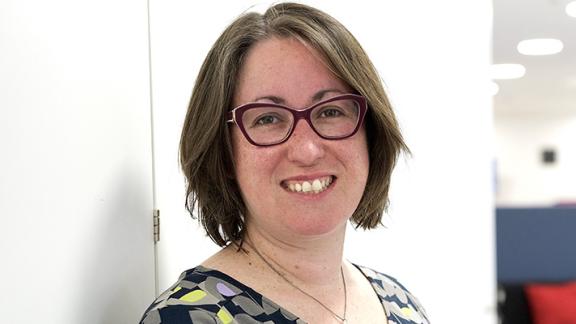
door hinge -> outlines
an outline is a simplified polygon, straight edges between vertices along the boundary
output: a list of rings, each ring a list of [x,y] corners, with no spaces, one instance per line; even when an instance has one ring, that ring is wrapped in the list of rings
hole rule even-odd
[[[160,241],[160,211],[157,209],[156,208],[153,212],[153,227],[154,243],[156,243]]]

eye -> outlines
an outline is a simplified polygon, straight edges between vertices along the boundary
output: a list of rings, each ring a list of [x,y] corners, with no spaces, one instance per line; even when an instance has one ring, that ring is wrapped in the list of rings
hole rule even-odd
[[[264,126],[274,124],[281,122],[281,120],[278,115],[268,114],[266,115],[262,115],[255,119],[252,124],[254,126]]]
[[[290,122],[292,116],[288,110],[276,107],[265,106],[261,107],[253,107],[245,111],[242,115],[242,122],[247,128],[265,130],[277,129],[280,127],[286,127]]]
[[[346,115],[344,111],[340,107],[334,106],[329,106],[331,107],[326,107],[321,110],[318,115],[319,118],[330,118],[341,117]]]

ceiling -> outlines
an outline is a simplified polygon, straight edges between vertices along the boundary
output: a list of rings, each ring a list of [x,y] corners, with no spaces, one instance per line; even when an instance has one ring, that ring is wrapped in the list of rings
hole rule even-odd
[[[508,116],[537,115],[541,116],[556,115],[564,116],[569,115],[576,116],[576,19],[565,14],[565,6],[573,0],[494,0],[493,63],[519,63],[525,66],[526,70],[525,76],[519,79],[507,80],[496,80],[501,89],[494,97],[495,116]],[[564,50],[556,55],[538,56],[524,56],[515,49],[519,41],[532,38],[558,38],[564,43]]]

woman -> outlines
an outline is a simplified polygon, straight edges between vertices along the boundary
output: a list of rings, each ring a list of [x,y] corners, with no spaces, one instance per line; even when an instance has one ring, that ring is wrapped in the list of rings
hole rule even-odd
[[[181,164],[188,181],[187,206],[191,214],[194,208],[208,235],[223,249],[197,267],[183,273],[177,283],[157,299],[146,312],[141,323],[416,323],[429,323],[424,312],[416,299],[392,278],[343,260],[343,246],[347,220],[364,229],[377,227],[386,206],[391,171],[401,150],[407,150],[378,76],[369,59],[355,39],[341,24],[323,12],[301,4],[282,3],[269,8],[264,14],[250,13],[242,15],[226,29],[211,49],[200,71],[192,96],[181,139]]]

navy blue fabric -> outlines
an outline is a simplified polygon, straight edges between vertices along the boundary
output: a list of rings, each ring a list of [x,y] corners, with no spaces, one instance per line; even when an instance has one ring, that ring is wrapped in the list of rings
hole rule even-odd
[[[576,208],[562,207],[554,208],[497,208],[496,213],[497,265],[497,278],[499,283],[521,283],[533,281],[555,282],[576,279]]]

